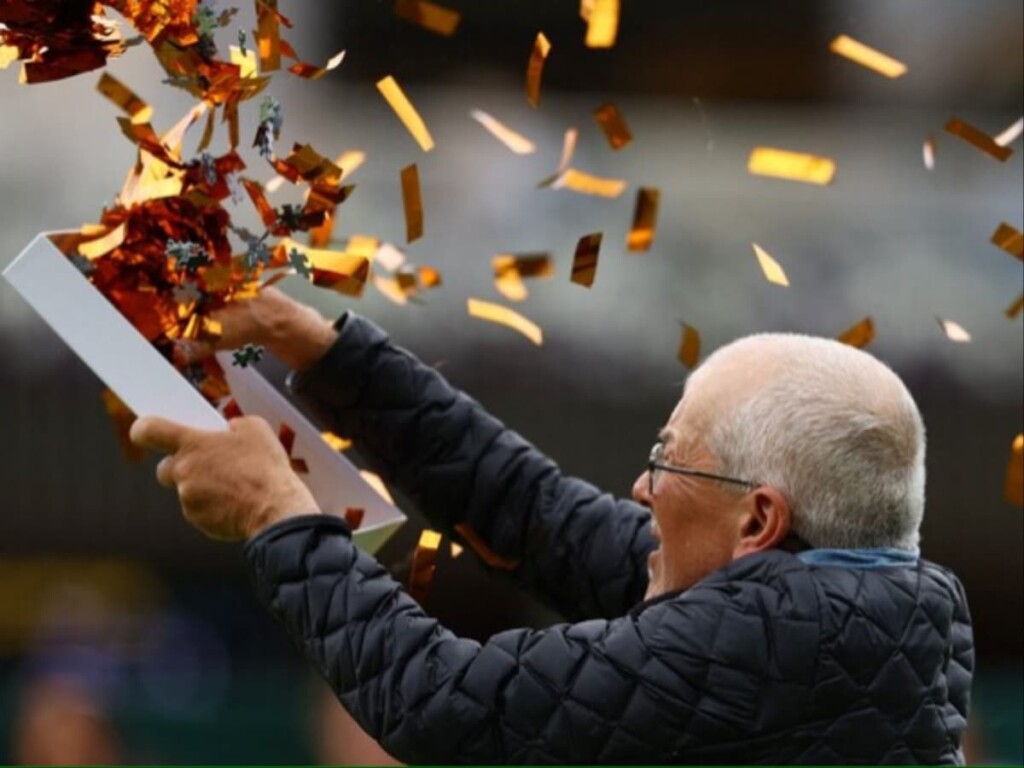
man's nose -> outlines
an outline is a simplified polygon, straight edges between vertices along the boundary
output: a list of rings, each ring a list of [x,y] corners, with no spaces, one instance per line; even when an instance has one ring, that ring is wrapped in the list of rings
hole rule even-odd
[[[637,502],[650,508],[652,500],[650,496],[649,489],[648,471],[644,470],[636,479],[632,488],[632,498]]]

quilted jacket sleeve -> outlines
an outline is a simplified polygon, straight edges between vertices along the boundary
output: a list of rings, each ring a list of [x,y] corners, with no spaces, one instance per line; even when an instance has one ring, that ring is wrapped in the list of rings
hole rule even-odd
[[[246,557],[259,595],[363,728],[399,760],[415,763],[651,763],[713,757],[713,743],[747,738],[750,727],[775,711],[756,695],[751,679],[763,678],[765,669],[787,676],[787,695],[804,701],[806,693],[792,672],[767,661],[770,646],[761,618],[750,613],[746,595],[744,611],[731,610],[733,587],[694,588],[686,596],[652,604],[613,621],[595,620],[538,631],[521,629],[500,633],[484,643],[458,638],[425,613],[375,560],[352,546],[346,525],[335,517],[318,515],[292,519],[269,528],[246,545]],[[793,657],[792,664],[813,669],[815,648],[789,631],[781,658]]]
[[[642,598],[647,581],[646,558],[655,545],[650,535],[649,511],[630,501],[618,500],[583,481],[564,476],[553,462],[411,354],[392,345],[383,330],[351,312],[339,321],[340,339],[312,370],[293,377],[292,388],[319,420],[340,435],[351,438],[374,471],[403,491],[437,527],[450,533],[460,524],[502,561],[502,567],[569,618],[619,616]]]

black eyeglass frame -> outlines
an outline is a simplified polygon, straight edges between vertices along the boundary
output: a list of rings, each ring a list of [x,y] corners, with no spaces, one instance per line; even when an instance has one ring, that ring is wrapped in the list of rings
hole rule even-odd
[[[664,443],[660,441],[655,443],[650,452],[647,466],[649,490],[649,494],[653,499],[655,495],[655,470],[712,480],[745,487],[749,489],[760,487],[762,483],[735,478],[683,467],[661,463],[658,460],[664,447]]]

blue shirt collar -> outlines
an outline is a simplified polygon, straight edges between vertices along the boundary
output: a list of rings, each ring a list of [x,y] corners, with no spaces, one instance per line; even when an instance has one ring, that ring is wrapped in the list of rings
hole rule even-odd
[[[888,567],[915,567],[919,559],[919,552],[893,548],[866,548],[862,549],[811,549],[797,553],[796,557],[808,565],[819,566],[834,566],[858,569],[870,569]]]

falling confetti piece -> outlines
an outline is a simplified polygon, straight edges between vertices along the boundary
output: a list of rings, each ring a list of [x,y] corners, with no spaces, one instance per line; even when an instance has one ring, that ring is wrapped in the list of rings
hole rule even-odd
[[[830,158],[772,148],[757,147],[752,150],[748,162],[748,172],[752,174],[819,185],[828,185],[833,179],[836,172],[836,163]]]
[[[467,302],[467,309],[470,316],[486,321],[502,325],[517,331],[528,338],[534,344],[540,347],[543,343],[543,332],[539,326],[514,310],[486,301],[470,298]]]
[[[323,440],[334,450],[340,452],[348,450],[353,445],[352,441],[343,438],[330,431],[326,431],[321,433]]]
[[[424,232],[424,215],[418,168],[416,164],[411,164],[401,170],[401,185],[406,227],[406,243],[411,243],[421,238]]]
[[[435,268],[427,266],[422,266],[417,269],[417,276],[419,281],[423,288],[428,289],[442,286],[442,280],[441,273]]]
[[[498,254],[492,258],[492,265],[495,275],[495,288],[510,301],[522,301],[527,298],[528,292],[523,282],[523,278],[551,278],[555,273],[549,254]]]
[[[263,72],[268,72],[280,69],[281,61],[280,18],[277,9],[277,0],[256,0],[257,22],[257,44],[260,60],[260,67]]]
[[[1005,489],[1006,500],[1018,507],[1024,507],[1024,434],[1019,434],[1012,443],[1011,456],[1006,474]]]
[[[342,517],[352,532],[357,531],[361,526],[365,516],[365,509],[361,507],[347,507]]]
[[[409,579],[408,590],[410,596],[420,604],[424,603],[428,595],[436,573],[436,559],[442,536],[438,532],[427,529],[422,532],[413,556]]]
[[[383,499],[390,504],[394,504],[394,500],[380,476],[368,470],[360,470],[360,474],[363,480]]]
[[[374,255],[374,263],[381,266],[390,272],[394,272],[401,268],[406,262],[406,256],[396,247],[388,243],[383,243],[377,250]]]
[[[409,293],[402,286],[396,278],[378,274],[372,274],[371,279],[372,283],[377,290],[386,298],[398,306],[406,306],[409,302]]]
[[[992,234],[991,243],[1020,260],[1024,260],[1024,234],[1005,222],[1000,224],[996,231]]]
[[[289,459],[292,471],[298,474],[309,474],[308,464],[302,459],[294,457],[293,453],[296,436],[294,429],[285,424],[281,424],[278,433],[279,440]]]
[[[534,107],[539,106],[541,84],[545,62],[550,52],[552,47],[550,42],[543,32],[539,32],[534,42],[528,64],[526,78],[526,94],[528,102]]]
[[[97,85],[97,90],[106,97],[128,115],[133,123],[148,123],[153,116],[153,108],[119,80],[108,73],[104,71]]]
[[[699,361],[701,345],[701,340],[700,335],[697,329],[685,323],[682,326],[682,333],[679,348],[677,354],[678,360],[687,368],[691,370],[696,367]]]
[[[1022,117],[994,138],[995,143],[1006,148],[1024,133],[1024,117]]]
[[[535,152],[536,148],[535,144],[525,137],[509,128],[492,116],[483,111],[475,109],[470,112],[471,117],[479,123],[515,154],[523,155]]]
[[[568,169],[574,155],[578,137],[578,129],[574,128],[570,128],[566,130],[564,137],[562,154],[558,168],[558,173],[561,173]]]
[[[454,529],[481,560],[488,566],[494,569],[508,572],[516,570],[521,564],[520,560],[507,558],[493,551],[469,524],[463,522],[455,525]]]
[[[945,130],[951,134],[960,138],[984,153],[1004,162],[1013,154],[1013,150],[998,144],[987,134],[973,126],[959,119],[951,118],[945,126]]]
[[[602,233],[594,233],[583,236],[578,242],[573,261],[571,279],[573,283],[589,288],[593,285],[596,275],[600,249],[603,237]]]
[[[258,60],[255,51],[251,50],[242,51],[238,46],[229,46],[230,62],[239,68],[239,77],[243,79],[253,78],[258,76]]]
[[[457,543],[453,541],[454,542],[450,542],[450,555],[452,559],[457,559],[463,554],[464,550],[462,546]]]
[[[457,11],[423,0],[397,0],[394,9],[395,16],[418,25],[427,30],[443,36],[449,37],[455,34],[461,21],[461,14]]]
[[[766,279],[771,283],[785,287],[789,287],[789,282],[785,272],[781,266],[776,260],[757,244],[753,243],[753,249]]]
[[[434,142],[423,120],[394,78],[390,75],[377,82],[377,88],[413,137],[417,142],[424,152],[429,152],[435,147]]]
[[[907,67],[901,62],[871,47],[845,35],[840,35],[834,39],[830,45],[830,50],[835,53],[891,79],[899,78],[907,72]]]
[[[620,0],[583,0],[580,11],[581,15],[587,23],[587,30],[585,40],[585,47],[599,49],[613,47],[616,42],[620,17]]]
[[[836,338],[840,342],[857,348],[862,349],[869,345],[876,337],[876,331],[873,318],[868,316],[849,328]]]
[[[971,336],[961,325],[954,321],[950,320],[945,320],[941,318],[936,318],[943,331],[949,340],[959,343],[967,343],[972,341]]]
[[[328,60],[324,67],[320,67],[301,61],[289,67],[289,72],[304,79],[311,80],[317,80],[334,70],[342,63],[347,52],[343,50]]]
[[[934,170],[936,161],[937,145],[935,137],[930,133],[924,141],[922,147],[922,157],[925,168],[930,171]]]
[[[625,191],[627,184],[624,180],[598,177],[572,168],[568,168],[554,179],[550,184],[551,189],[567,189],[576,193],[609,198],[617,198]]]
[[[602,130],[609,144],[613,151],[620,150],[631,142],[633,138],[630,130],[619,108],[614,103],[606,103],[593,112],[593,117]]]
[[[630,252],[647,252],[651,247],[654,240],[660,197],[660,191],[655,188],[643,188],[638,189],[632,227],[627,236],[627,247]]]
[[[1024,293],[1022,293],[1013,304],[1010,305],[1004,312],[1007,318],[1014,319],[1024,310]]]
[[[315,285],[333,290],[344,295],[360,296],[369,276],[369,259],[365,254],[312,248],[288,239],[284,239],[278,245],[277,252],[283,257],[294,249],[310,263],[312,281]]]

